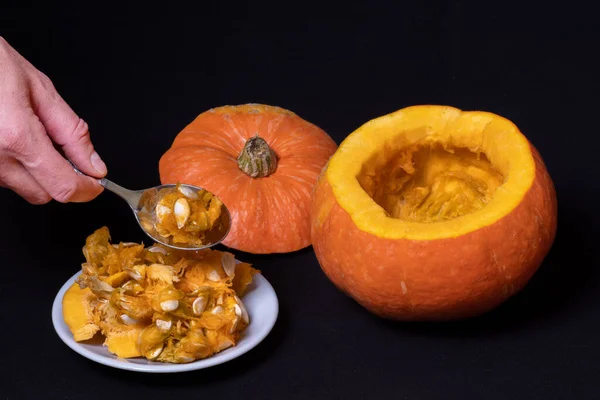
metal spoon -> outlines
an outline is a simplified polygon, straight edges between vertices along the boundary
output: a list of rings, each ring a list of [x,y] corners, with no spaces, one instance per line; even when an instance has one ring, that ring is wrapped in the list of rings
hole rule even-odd
[[[223,203],[219,219],[210,230],[204,231],[204,244],[200,246],[189,245],[184,243],[173,243],[171,237],[163,237],[155,230],[156,214],[155,209],[157,204],[159,191],[163,189],[177,187],[173,184],[160,185],[152,188],[140,190],[131,190],[124,188],[105,178],[100,179],[96,179],[104,188],[116,194],[128,203],[133,211],[139,225],[146,234],[155,241],[173,249],[184,250],[199,250],[214,246],[220,243],[228,235],[231,225],[231,216],[228,210]],[[184,184],[180,184],[179,186],[188,188],[196,192],[203,189],[196,186]],[[71,161],[69,161],[74,170],[79,174],[84,175]]]

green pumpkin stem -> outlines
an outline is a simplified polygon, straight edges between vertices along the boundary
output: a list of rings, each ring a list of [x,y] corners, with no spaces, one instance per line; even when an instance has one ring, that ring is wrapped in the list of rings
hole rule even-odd
[[[237,159],[238,167],[249,176],[254,178],[270,176],[277,169],[277,155],[270,147],[267,142],[256,134],[255,136],[247,140],[243,149]]]

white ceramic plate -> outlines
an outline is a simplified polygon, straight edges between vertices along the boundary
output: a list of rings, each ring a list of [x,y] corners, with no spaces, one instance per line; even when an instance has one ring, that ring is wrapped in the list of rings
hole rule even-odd
[[[101,343],[84,343],[76,342],[64,321],[62,311],[62,300],[65,292],[74,282],[80,272],[78,272],[65,283],[58,293],[53,303],[52,316],[53,325],[60,338],[74,351],[91,360],[111,367],[133,371],[153,373],[171,373],[195,370],[205,368],[226,362],[247,352],[256,346],[266,337],[273,327],[277,319],[279,307],[277,297],[271,284],[260,274],[255,274],[251,283],[242,299],[250,316],[250,324],[244,331],[237,345],[220,352],[208,358],[185,364],[176,364],[153,362],[143,358],[127,359],[121,359],[110,353]]]

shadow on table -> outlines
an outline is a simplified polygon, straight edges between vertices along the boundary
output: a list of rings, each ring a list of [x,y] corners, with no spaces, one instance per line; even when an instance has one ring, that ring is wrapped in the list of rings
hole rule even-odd
[[[586,218],[580,218],[572,212],[562,213],[564,218],[559,217],[557,235],[553,246],[542,265],[524,289],[496,309],[481,316],[465,320],[439,323],[425,322],[400,322],[383,320],[373,316],[377,323],[396,329],[400,332],[434,336],[461,336],[466,337],[489,336],[540,324],[558,317],[566,312],[571,312],[585,302],[586,296],[593,294],[593,285],[597,277],[594,264],[594,245],[591,237],[583,232],[581,222]]]

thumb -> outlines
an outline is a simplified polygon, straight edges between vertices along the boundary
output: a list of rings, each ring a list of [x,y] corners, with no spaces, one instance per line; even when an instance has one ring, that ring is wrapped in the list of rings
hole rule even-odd
[[[68,105],[57,92],[49,78],[39,72],[39,77],[32,78],[31,96],[34,110],[45,128],[52,141],[61,147],[67,157],[83,172],[91,176],[100,178],[106,175],[107,169],[105,164],[95,150],[91,141],[87,123],[79,117]]]

